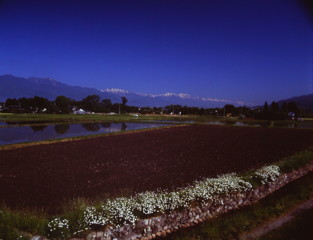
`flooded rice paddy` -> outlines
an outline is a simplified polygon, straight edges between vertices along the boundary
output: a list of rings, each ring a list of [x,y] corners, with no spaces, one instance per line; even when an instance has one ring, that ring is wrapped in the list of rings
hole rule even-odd
[[[124,131],[152,128],[160,127],[170,125],[163,123],[125,123],[123,122],[119,123],[103,122],[101,123],[93,123],[71,124],[62,124],[40,125],[22,126],[16,125],[13,127],[4,127],[0,128],[0,145],[14,144],[18,143],[27,142],[40,141],[51,140],[55,139],[76,137],[89,135],[102,134],[114,133]]]
[[[209,121],[205,122],[189,121],[161,120],[160,121],[148,122],[140,122],[136,123],[132,122],[109,122],[87,123],[56,124],[42,121],[43,122],[10,122],[0,121],[0,145],[14,144],[18,143],[38,141],[54,140],[55,139],[76,137],[90,135],[114,133],[123,131],[153,128],[177,124],[193,124],[198,123],[212,125],[237,126],[242,127],[274,127],[297,128],[313,128],[313,121],[305,122],[278,122],[268,121],[260,122],[238,121]]]

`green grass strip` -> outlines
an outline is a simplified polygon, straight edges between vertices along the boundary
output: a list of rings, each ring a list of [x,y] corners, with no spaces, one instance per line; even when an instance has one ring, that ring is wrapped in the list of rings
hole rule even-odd
[[[47,231],[48,218],[42,213],[33,213],[26,211],[25,212],[19,211],[14,211],[4,206],[0,207],[0,239],[7,240],[26,239],[30,239],[31,235],[44,235]]]
[[[304,211],[300,213],[293,219],[282,226],[269,232],[269,233],[265,234],[259,238],[255,239],[264,240],[280,240],[282,239],[287,240],[304,239],[308,239],[312,238],[312,233],[313,233],[312,229],[313,209],[313,207],[309,209]]]

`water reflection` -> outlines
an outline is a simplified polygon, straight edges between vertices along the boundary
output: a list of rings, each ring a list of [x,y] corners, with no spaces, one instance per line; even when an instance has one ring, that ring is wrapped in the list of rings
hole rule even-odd
[[[63,124],[43,125],[21,126],[18,125],[10,127],[0,127],[0,145],[11,144],[22,142],[36,141],[40,141],[52,139],[72,137],[103,133],[103,134],[123,131],[157,127],[170,125],[174,124],[171,122],[143,123],[127,123],[123,122],[119,123],[107,122],[99,122],[97,123],[73,124]],[[278,127],[301,128],[313,128],[313,121],[303,122],[299,122],[292,124],[289,122],[267,122],[256,122],[252,123],[239,121],[237,122],[228,123],[220,121],[214,122],[206,122],[206,124],[210,124],[244,126],[267,127]],[[17,122],[11,123],[6,122],[6,124],[18,124]]]
[[[59,134],[64,134],[69,130],[70,126],[69,124],[59,124],[54,126],[55,131]]]
[[[110,133],[130,130],[134,130],[147,128],[151,128],[170,125],[169,124],[153,123],[120,123],[103,122],[99,123],[72,124],[42,125],[22,126],[10,127],[6,127],[0,128],[0,145],[13,144],[22,142],[39,141],[62,138],[82,136],[86,135],[102,133]]]
[[[121,125],[121,131],[125,131],[127,129],[127,125],[123,122]]]
[[[110,128],[111,126],[111,122],[102,122],[104,123],[100,123],[102,127],[106,128]]]
[[[95,132],[99,131],[101,127],[100,126],[98,123],[85,123],[80,125],[88,131]]]
[[[44,129],[48,126],[46,125],[32,125],[31,127],[34,132],[40,131],[44,131]]]
[[[246,122],[234,122],[236,123],[232,125],[237,126],[247,126],[258,127],[261,125],[259,124],[252,123]]]
[[[224,125],[227,123],[220,121],[213,121],[211,122],[206,122],[205,124],[219,125]]]
[[[38,124],[49,124],[49,121],[6,121],[5,123],[10,126],[11,125],[16,125],[18,126],[23,125]]]

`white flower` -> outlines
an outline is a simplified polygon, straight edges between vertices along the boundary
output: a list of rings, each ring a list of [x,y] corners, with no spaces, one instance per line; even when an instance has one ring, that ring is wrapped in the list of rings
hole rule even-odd
[[[272,182],[276,180],[280,175],[280,171],[279,167],[275,165],[270,165],[272,166],[267,166],[263,167],[255,172],[253,177],[254,177],[259,180],[260,180],[263,185],[269,182]]]
[[[108,200],[102,204],[102,208],[103,210],[107,215],[108,220],[112,223],[114,223],[118,225],[122,224],[135,224],[137,218],[134,213],[134,211],[136,208],[136,201],[132,198],[127,198],[123,197],[121,198],[117,198],[112,200]]]
[[[59,217],[57,217],[53,219],[48,223],[49,232],[48,235],[50,236],[54,236],[55,234],[64,237],[66,237],[69,231],[69,221],[66,219],[62,219]]]
[[[128,198],[122,197],[104,201],[99,207],[91,206],[86,207],[83,213],[83,219],[79,222],[80,228],[76,233],[91,229],[91,225],[97,225],[104,226],[108,224],[112,224],[116,227],[127,224],[134,225],[140,216],[166,212],[181,208],[187,208],[195,201],[202,205],[206,205],[210,202],[218,203],[224,205],[223,196],[234,193],[243,193],[251,190],[252,184],[238,177],[235,173],[219,175],[217,178],[208,178],[201,181],[196,181],[190,186],[178,189],[172,192],[160,191],[155,192],[151,191],[147,191]],[[265,166],[257,171],[251,176],[260,180],[262,184],[276,180],[280,175],[279,166]],[[59,232],[65,236],[69,228],[68,220],[59,218],[55,218],[47,224],[51,232]]]

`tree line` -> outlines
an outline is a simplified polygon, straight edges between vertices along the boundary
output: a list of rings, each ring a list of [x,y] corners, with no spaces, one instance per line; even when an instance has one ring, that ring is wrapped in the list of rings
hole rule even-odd
[[[281,105],[275,102],[269,103],[265,102],[264,106],[252,108],[245,106],[236,107],[231,104],[227,104],[220,108],[206,108],[192,107],[177,105],[170,105],[163,107],[139,107],[127,105],[128,99],[125,97],[121,97],[121,103],[114,103],[109,99],[103,99],[98,95],[88,95],[88,96],[79,101],[68,98],[64,96],[58,96],[55,100],[51,101],[46,98],[36,96],[32,98],[24,98],[14,99],[8,98],[3,105],[2,111],[7,112],[41,113],[58,113],[67,114],[79,109],[82,109],[87,112],[95,112],[108,113],[112,112],[117,113],[129,113],[152,114],[198,115],[207,116],[237,116],[245,118],[252,118],[268,120],[281,120],[293,117],[298,117],[302,114],[295,102],[284,103]]]
[[[82,109],[89,112],[102,112],[106,113],[111,112],[125,112],[126,108],[127,98],[122,96],[121,103],[112,103],[110,99],[103,99],[102,101],[99,95],[90,95],[80,101],[68,98],[64,96],[58,96],[55,100],[51,101],[46,98],[36,96],[32,98],[24,98],[14,99],[8,98],[3,105],[3,112],[13,112],[36,113],[59,113],[66,114],[71,113],[77,109]],[[133,110],[128,108],[127,110]]]
[[[270,120],[279,120],[290,119],[294,119],[304,114],[300,111],[300,110],[295,102],[286,102],[281,105],[280,105],[276,102],[274,101],[269,105],[266,101],[262,109],[259,110],[255,116],[255,118],[259,119]]]

